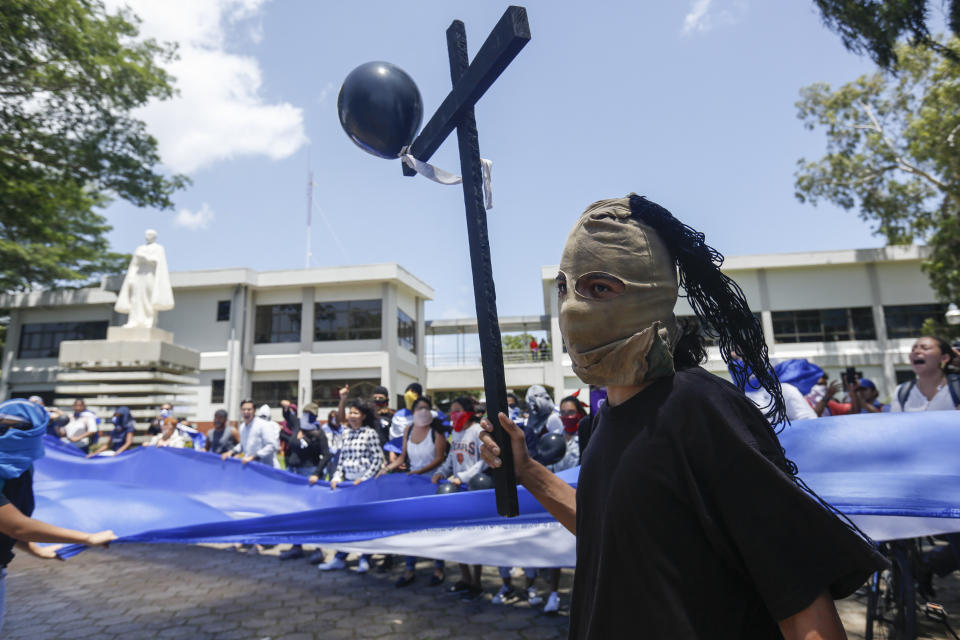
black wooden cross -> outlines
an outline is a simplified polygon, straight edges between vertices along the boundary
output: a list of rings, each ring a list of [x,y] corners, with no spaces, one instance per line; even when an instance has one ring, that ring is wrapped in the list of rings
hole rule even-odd
[[[451,76],[453,88],[410,147],[409,154],[426,163],[455,127],[457,132],[475,299],[486,400],[487,414],[495,428],[494,437],[501,450],[502,467],[494,475],[498,514],[511,518],[519,513],[512,453],[509,439],[497,420],[498,413],[507,411],[502,347],[492,270],[483,191],[481,160],[474,105],[483,95],[531,38],[525,8],[512,5],[507,9],[482,46],[473,61],[469,62],[464,23],[456,19],[446,31]],[[411,176],[417,173],[404,163],[403,170],[405,175]]]

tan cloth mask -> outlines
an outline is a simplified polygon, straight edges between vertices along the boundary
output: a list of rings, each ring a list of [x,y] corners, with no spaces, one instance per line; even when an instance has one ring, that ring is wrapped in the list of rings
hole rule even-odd
[[[597,201],[583,213],[569,234],[561,259],[560,272],[566,280],[566,293],[560,295],[559,316],[560,328],[576,374],[584,383],[601,386],[614,385],[638,385],[648,380],[674,373],[672,352],[677,334],[677,325],[673,311],[678,295],[676,268],[671,253],[653,229],[630,217],[629,198]]]

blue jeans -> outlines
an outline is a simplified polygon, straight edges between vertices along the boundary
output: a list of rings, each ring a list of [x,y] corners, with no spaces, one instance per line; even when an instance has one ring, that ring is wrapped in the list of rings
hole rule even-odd
[[[407,556],[405,560],[405,566],[406,570],[411,572],[415,570],[415,566],[418,558],[413,556]],[[445,565],[444,560],[434,560],[434,568],[437,569],[443,570]]]
[[[314,475],[315,467],[308,465],[302,466],[288,466],[286,471],[305,477],[309,477]]]

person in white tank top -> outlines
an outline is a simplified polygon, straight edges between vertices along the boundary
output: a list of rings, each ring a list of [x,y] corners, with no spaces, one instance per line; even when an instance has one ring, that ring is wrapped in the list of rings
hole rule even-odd
[[[414,402],[412,424],[406,427],[403,437],[402,453],[381,471],[378,476],[400,469],[401,465],[406,464],[407,475],[421,475],[428,474],[440,466],[445,461],[447,453],[447,441],[441,431],[442,427],[432,414],[432,402],[423,395]],[[399,588],[407,586],[415,580],[415,568],[418,558],[414,556],[407,556],[405,571],[394,585]],[[437,559],[434,563],[434,573],[429,583],[432,587],[441,584],[444,580],[444,561]]]
[[[910,363],[916,374],[916,381],[903,383],[910,386],[905,401],[901,403],[901,385],[893,396],[891,404],[891,412],[907,412],[957,410],[958,408],[950,389],[950,377],[957,375],[951,373],[951,365],[959,358],[956,352],[946,341],[930,336],[924,336],[915,341],[910,354]]]

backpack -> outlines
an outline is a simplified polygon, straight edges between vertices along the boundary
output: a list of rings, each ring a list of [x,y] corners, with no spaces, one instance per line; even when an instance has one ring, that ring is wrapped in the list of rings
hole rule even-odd
[[[947,383],[954,407],[960,405],[960,374],[947,374]],[[910,393],[916,385],[916,378],[899,386],[897,390],[897,398],[900,404],[901,408],[903,408]]]

